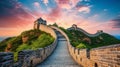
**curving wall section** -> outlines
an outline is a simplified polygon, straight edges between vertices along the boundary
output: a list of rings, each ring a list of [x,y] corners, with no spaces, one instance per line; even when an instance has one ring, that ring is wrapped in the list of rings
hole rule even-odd
[[[45,60],[54,50],[57,44],[57,36],[53,29],[45,25],[40,24],[42,25],[40,25],[40,30],[44,31],[51,34],[55,39],[53,43],[50,45],[44,48],[40,48],[36,50],[24,50],[19,52],[18,55],[18,62],[14,63],[13,60],[13,53],[8,53],[10,52],[4,53],[5,52],[1,53],[0,54],[0,58],[4,61],[0,61],[0,67],[6,67],[6,65],[9,67],[11,66],[11,67],[15,66],[16,67],[34,67],[39,63]],[[9,58],[11,59],[6,59]],[[9,66],[8,65],[9,63]]]
[[[48,26],[44,25],[41,24],[40,26],[40,30],[44,31],[51,34],[56,40],[57,36],[53,29]]]
[[[60,32],[67,40],[68,43],[69,41],[69,39],[67,35],[65,34],[67,33],[65,33],[60,29],[54,26],[49,26],[52,28]]]
[[[98,47],[100,48],[95,48],[90,50],[86,49],[79,49],[74,47],[69,43],[68,42],[68,46],[70,54],[76,62],[84,67],[120,67],[120,44],[116,44],[108,46]],[[99,31],[95,34],[90,34],[83,30],[79,28],[75,29],[79,31],[80,31],[87,35],[91,37],[94,37],[99,35],[103,33],[102,31]]]
[[[74,47],[70,44],[68,36],[61,30],[59,28],[51,26],[53,28],[57,30],[62,33],[67,40],[68,49],[70,54],[75,61],[80,65],[84,67],[120,67],[120,44],[113,45],[107,46],[96,48],[90,50],[86,49],[79,49]]]
[[[55,39],[55,41],[53,42],[54,43],[44,48],[40,48],[36,50],[27,50],[19,52],[19,56],[18,54],[19,58],[19,64],[20,62],[23,67],[29,66],[33,66],[33,67],[37,64],[43,61],[52,53],[55,48],[57,44],[57,36],[53,29],[45,25],[40,24],[42,25],[40,25],[40,30],[44,31],[51,34]]]
[[[76,29],[73,27],[67,29],[70,30],[77,30],[82,32],[86,35],[90,37],[95,37],[103,33],[103,31],[102,30],[98,30],[95,34],[91,34],[82,29],[77,27]]]

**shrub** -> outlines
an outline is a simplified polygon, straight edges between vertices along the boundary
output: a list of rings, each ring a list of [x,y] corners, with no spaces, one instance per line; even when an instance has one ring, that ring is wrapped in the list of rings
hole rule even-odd
[[[86,46],[86,45],[82,43],[81,43],[75,47],[80,48],[82,49],[87,47]]]
[[[26,44],[22,44],[15,50],[18,52],[22,50],[24,50],[31,49],[31,45]]]
[[[52,43],[54,40],[54,38],[49,35],[45,33],[44,34],[40,34],[42,35],[38,37],[38,39],[32,42],[33,46],[32,44],[32,49],[38,48],[42,48],[47,46],[51,44],[52,44]]]

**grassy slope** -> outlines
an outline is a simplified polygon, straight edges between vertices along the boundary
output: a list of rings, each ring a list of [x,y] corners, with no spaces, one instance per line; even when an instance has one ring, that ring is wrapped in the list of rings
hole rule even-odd
[[[11,52],[12,50],[13,52],[18,50],[19,48],[19,51],[21,47],[21,49],[21,50],[26,49],[33,49],[42,48],[51,44],[54,40],[54,38],[49,34],[39,30],[28,30],[30,31],[25,31],[21,33],[22,34],[16,37],[11,37],[6,39],[1,42],[0,43],[0,50],[1,52],[4,51],[7,46],[8,43],[12,44]],[[26,43],[22,43],[22,35],[27,36],[29,37],[28,41]],[[27,47],[25,48],[22,49],[22,47]],[[29,33],[33,32],[32,33],[32,34]]]
[[[60,29],[62,29],[68,36],[72,45],[75,47],[80,48],[89,48],[89,49],[103,46],[109,45],[116,44],[120,43],[120,40],[119,40],[111,35],[110,35],[106,33],[104,33],[96,37],[91,37],[87,36],[83,33],[79,31],[71,30],[72,31],[65,30],[65,29],[60,27]],[[91,40],[91,44],[87,43],[88,42],[83,41],[83,38],[89,38]]]
[[[8,43],[12,44],[12,46],[11,51],[15,53],[15,60],[17,60],[17,53],[22,50],[26,50],[29,49],[34,50],[38,48],[42,48],[47,46],[53,43],[54,39],[50,34],[39,30],[28,30],[30,31],[25,31],[21,33],[22,34],[16,37],[11,37],[6,39],[1,42],[0,43],[0,52],[4,52],[5,48],[6,48]],[[26,43],[22,43],[22,36],[26,36],[29,37],[28,41]]]

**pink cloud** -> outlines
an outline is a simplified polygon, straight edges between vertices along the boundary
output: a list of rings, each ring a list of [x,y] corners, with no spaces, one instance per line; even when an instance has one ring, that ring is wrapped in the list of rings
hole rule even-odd
[[[79,12],[88,13],[90,12],[90,6],[77,6],[76,8]]]
[[[89,22],[87,25],[84,25],[88,27],[84,27],[82,28],[91,33],[94,33],[98,30],[102,30],[107,33],[112,34],[120,34],[119,30],[120,30],[119,28],[113,28],[113,24],[114,25],[111,21],[102,22],[90,21]]]
[[[103,22],[99,22],[92,20],[94,19],[90,20],[92,19],[87,19],[80,16],[76,15],[76,13],[72,12],[74,13],[70,13],[66,11],[64,12],[62,11],[61,13],[63,14],[59,16],[62,16],[58,18],[60,19],[56,19],[55,22],[58,22],[56,23],[60,25],[58,26],[61,26],[65,28],[68,28],[72,26],[72,24],[77,24],[78,26],[79,27],[83,29],[92,34],[96,33],[98,29],[99,30],[103,30],[105,32],[113,34],[117,34],[120,32],[114,32],[119,30],[118,29],[114,29],[110,26],[112,25],[109,25],[110,22],[109,21]],[[100,15],[97,14],[92,17],[95,18]]]
[[[120,29],[120,17],[116,18],[110,21],[110,24],[112,28],[116,29]]]
[[[52,9],[50,13],[45,15],[44,15],[49,22],[54,22],[61,17],[62,13],[61,14],[61,9],[59,7],[55,7],[57,8]]]
[[[49,25],[50,23],[52,24],[53,23],[56,22],[59,26],[65,27],[65,28],[68,28],[72,26],[72,24],[77,24],[78,25],[78,27],[82,28],[88,32],[90,33],[95,33],[97,30],[102,30],[106,32],[113,33],[116,31],[120,30],[117,28],[117,29],[111,27],[114,25],[114,26],[118,26],[115,24],[113,22],[109,21],[109,22],[97,22],[97,21],[94,21],[94,19],[96,19],[97,17],[99,17],[99,14],[94,15],[93,17],[91,16],[91,18],[90,19],[87,19],[83,17],[82,16],[76,15],[79,10],[79,12],[88,13],[90,12],[90,6],[84,6],[84,5],[81,5],[81,6],[76,6],[76,4],[79,2],[79,0],[56,0],[56,2],[58,6],[55,8],[54,9],[50,9],[50,11],[48,13],[43,13],[41,11],[39,11],[38,12],[37,11],[33,13],[29,12],[29,10],[24,8],[23,6],[22,9],[23,9],[23,11],[19,11],[17,12],[17,10],[21,8],[21,6],[17,5],[15,9],[13,9],[13,11],[10,11],[12,13],[13,12],[16,14],[11,17],[9,17],[7,18],[6,16],[5,18],[0,18],[0,20],[1,22],[6,22],[1,24],[0,24],[0,27],[6,27],[9,30],[8,33],[5,33],[5,31],[7,31],[7,30],[0,28],[0,34],[1,36],[9,35],[10,36],[11,35],[12,36],[12,35],[15,35],[21,32],[20,31],[23,31],[25,28],[28,29],[29,28],[29,29],[33,27],[33,23],[37,18],[41,17],[47,21]],[[34,2],[34,5],[35,7],[40,7],[40,5],[39,2]],[[49,3],[48,0],[44,0],[44,2],[47,5]],[[66,11],[64,11],[61,8],[63,8],[63,9],[71,9],[71,10],[66,10]],[[76,10],[73,10],[71,8],[76,7]],[[16,29],[20,29],[20,31],[18,31]],[[1,33],[1,32],[4,32],[5,34]],[[29,25],[26,27],[26,25]],[[9,29],[9,28],[12,28],[12,29]],[[13,28],[16,28],[13,30]],[[21,28],[24,28],[24,29],[21,29]],[[76,10],[78,10],[77,12]],[[36,16],[34,17],[34,16]],[[36,19],[35,18],[36,17]],[[10,22],[8,23],[8,22]],[[11,34],[9,35],[9,34]],[[6,20],[7,19],[7,20]],[[6,24],[7,23],[7,24]]]
[[[82,0],[55,0],[58,6],[64,9],[69,9],[74,8],[77,4],[77,3],[81,1]]]
[[[1,16],[0,19],[1,24],[0,22],[0,28],[6,27],[7,28],[11,28],[24,27],[32,22],[34,18],[33,17],[33,16],[29,14],[31,13],[26,12],[26,11],[22,6],[21,4],[16,4],[13,9],[6,9],[10,12],[6,12],[9,14],[6,16]]]
[[[49,2],[49,0],[43,0],[43,2],[46,6]]]
[[[70,4],[70,0],[56,0],[57,5],[61,8],[66,9],[70,9],[71,8]]]
[[[39,2],[34,2],[34,6],[39,8],[40,6]]]
[[[72,5],[72,7],[76,7],[74,6],[78,5],[76,4],[82,0],[70,0],[70,1]]]

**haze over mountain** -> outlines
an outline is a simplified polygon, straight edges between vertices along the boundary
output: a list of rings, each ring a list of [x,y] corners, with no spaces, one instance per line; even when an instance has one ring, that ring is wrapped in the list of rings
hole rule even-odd
[[[120,39],[120,35],[113,35],[118,39]]]

